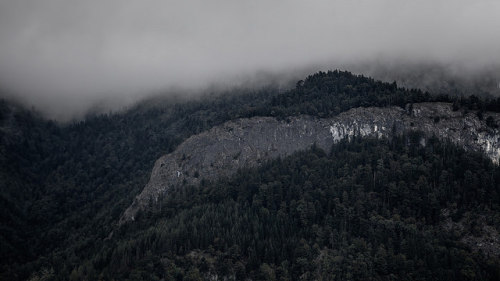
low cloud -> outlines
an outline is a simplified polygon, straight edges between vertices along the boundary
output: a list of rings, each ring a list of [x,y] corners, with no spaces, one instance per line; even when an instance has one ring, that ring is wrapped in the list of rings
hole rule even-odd
[[[500,2],[489,0],[464,1],[460,0],[409,1],[393,0],[316,1],[282,0],[271,1],[197,0],[188,1],[158,0],[88,0],[84,1],[52,0],[0,0],[0,83],[5,92],[44,112],[50,117],[65,118],[81,114],[97,103],[107,102],[111,108],[131,104],[148,94],[175,89],[198,90],[212,84],[238,84],[261,72],[278,73],[299,73],[312,69],[326,69],[375,61],[393,64],[399,62],[432,62],[464,66],[472,71],[483,67],[500,64],[500,16]]]

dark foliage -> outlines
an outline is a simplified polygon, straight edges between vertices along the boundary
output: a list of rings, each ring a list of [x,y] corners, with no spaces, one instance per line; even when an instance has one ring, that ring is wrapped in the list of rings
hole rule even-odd
[[[93,266],[93,272],[109,279],[158,279],[175,280],[177,275],[187,279],[191,269],[196,268],[202,276],[246,276],[258,280],[380,280],[498,280],[500,260],[473,253],[460,242],[460,234],[443,231],[444,221],[451,219],[442,213],[447,209],[456,221],[463,221],[465,214],[486,212],[495,214],[490,220],[499,227],[500,169],[480,155],[467,153],[453,145],[442,143],[434,139],[424,148],[417,143],[418,136],[408,136],[387,141],[359,139],[334,145],[330,155],[314,147],[285,159],[273,161],[260,168],[243,170],[231,179],[200,186],[187,186],[171,193],[161,205],[143,214],[139,221],[118,231],[113,241],[105,245],[103,250],[84,266]],[[85,275],[82,266],[74,272],[74,277],[97,277]]]

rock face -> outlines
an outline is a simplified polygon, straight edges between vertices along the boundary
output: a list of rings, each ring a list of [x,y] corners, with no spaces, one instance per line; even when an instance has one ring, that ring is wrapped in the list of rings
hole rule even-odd
[[[474,112],[453,111],[450,103],[422,103],[409,105],[404,109],[397,107],[375,108],[355,108],[329,119],[320,119],[309,116],[291,117],[282,121],[271,117],[258,117],[230,121],[187,139],[173,152],[158,159],[155,164],[149,182],[122,216],[120,224],[133,219],[138,211],[156,202],[172,188],[179,187],[184,184],[198,184],[202,179],[211,180],[232,175],[240,168],[258,165],[263,161],[289,155],[296,151],[306,149],[315,144],[326,151],[330,149],[331,145],[343,139],[355,136],[388,137],[408,131],[422,131],[426,137],[436,136],[442,139],[448,139],[468,150],[482,151],[497,164],[500,156],[500,130],[487,127],[485,121],[480,121]],[[484,119],[491,116],[497,124],[500,120],[500,113],[484,113]],[[420,141],[425,146],[425,138]]]

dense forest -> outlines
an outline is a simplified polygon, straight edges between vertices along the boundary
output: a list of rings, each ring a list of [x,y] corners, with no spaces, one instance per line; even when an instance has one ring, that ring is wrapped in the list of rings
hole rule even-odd
[[[188,280],[201,280],[202,276],[228,276],[240,281],[248,276],[255,280],[494,280],[500,279],[499,260],[466,250],[459,242],[461,234],[443,231],[447,220],[463,224],[468,234],[481,236],[481,226],[476,225],[479,214],[488,214],[487,223],[498,227],[500,222],[498,206],[500,191],[500,169],[480,155],[465,152],[450,144],[432,139],[425,148],[419,145],[419,136],[411,135],[386,141],[359,138],[334,145],[330,154],[314,147],[287,158],[269,162],[261,167],[239,171],[232,179],[195,186],[186,186],[171,193],[163,203],[142,214],[138,222],[118,230],[114,237],[116,242],[107,244],[102,251],[72,274],[77,279],[85,277],[95,280],[100,272],[105,279]]]
[[[65,280],[128,279],[132,280],[151,279],[193,280],[215,274],[240,279],[244,276],[257,280],[336,279],[423,279],[494,279],[499,277],[499,261],[474,252],[461,243],[457,233],[442,231],[445,209],[455,222],[473,228],[474,215],[487,216],[487,223],[498,229],[498,169],[482,157],[436,141],[427,148],[404,144],[404,140],[359,140],[334,146],[331,154],[314,149],[268,164],[265,168],[242,171],[234,178],[177,191],[152,212],[143,214],[137,223],[117,229],[116,223],[120,215],[146,183],[155,159],[171,151],[186,138],[231,119],[256,116],[273,116],[279,118],[303,113],[325,118],[358,106],[405,106],[410,103],[440,101],[453,103],[456,110],[491,111],[500,112],[500,100],[438,95],[400,88],[394,83],[385,83],[343,71],[318,72],[297,83],[294,89],[281,93],[272,88],[209,95],[187,101],[170,98],[151,99],[121,113],[90,116],[84,120],[64,125],[44,119],[33,112],[7,101],[0,101],[0,280]],[[439,275],[429,275],[432,270],[440,271]]]

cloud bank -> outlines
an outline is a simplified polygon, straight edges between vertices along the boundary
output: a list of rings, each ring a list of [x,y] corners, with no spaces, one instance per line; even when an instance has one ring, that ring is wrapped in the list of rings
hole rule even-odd
[[[133,102],[149,93],[171,88],[200,89],[213,83],[235,83],[259,72],[282,73],[314,68],[329,68],[374,60],[393,61],[397,60],[458,63],[472,68],[500,64],[500,2],[495,0],[423,0],[417,1],[395,0],[266,0],[241,1],[229,0],[85,0],[0,0],[0,88],[53,117],[66,117],[80,114],[96,103],[106,100],[119,107]]]

